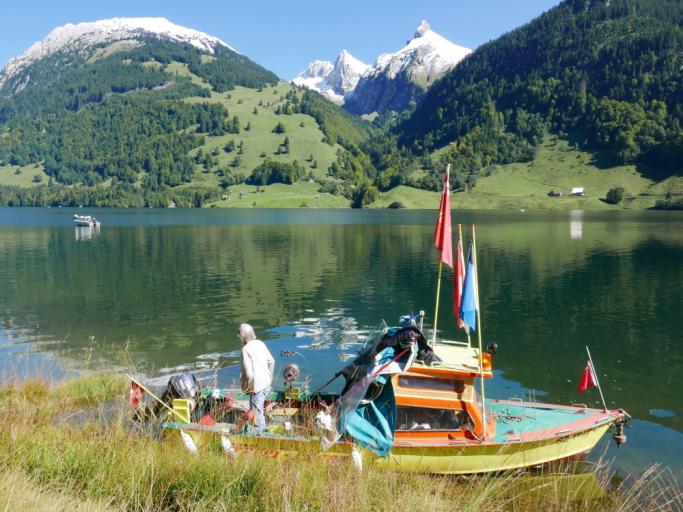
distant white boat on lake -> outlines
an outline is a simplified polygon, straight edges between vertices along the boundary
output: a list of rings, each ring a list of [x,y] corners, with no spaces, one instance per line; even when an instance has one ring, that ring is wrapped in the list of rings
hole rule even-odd
[[[74,214],[73,219],[75,226],[99,227],[101,223],[95,217],[91,216],[86,216]]]

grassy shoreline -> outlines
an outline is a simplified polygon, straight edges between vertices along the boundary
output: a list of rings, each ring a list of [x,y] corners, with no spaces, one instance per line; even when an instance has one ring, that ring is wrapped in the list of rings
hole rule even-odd
[[[0,390],[0,470],[3,483],[0,504],[9,510],[138,510],[142,511],[191,510],[418,510],[428,502],[431,510],[625,510],[674,510],[683,506],[683,493],[665,479],[665,474],[654,470],[618,490],[605,490],[602,485],[610,479],[609,468],[600,469],[597,479],[591,473],[577,481],[575,475],[538,474],[533,477],[520,472],[494,476],[451,477],[383,473],[368,467],[359,474],[349,461],[312,459],[278,460],[260,454],[240,453],[233,459],[215,451],[190,456],[176,439],[156,439],[151,432],[134,432],[127,418],[126,383],[121,376],[110,374],[92,374],[50,386],[37,380],[3,386]]]

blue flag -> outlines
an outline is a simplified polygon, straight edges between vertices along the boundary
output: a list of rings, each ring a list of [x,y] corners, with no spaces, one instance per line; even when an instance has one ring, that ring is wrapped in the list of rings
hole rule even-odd
[[[477,296],[476,270],[473,259],[472,248],[470,248],[467,261],[465,277],[463,287],[462,297],[459,312],[459,319],[463,322],[463,326],[468,333],[476,329],[476,316],[478,312]]]

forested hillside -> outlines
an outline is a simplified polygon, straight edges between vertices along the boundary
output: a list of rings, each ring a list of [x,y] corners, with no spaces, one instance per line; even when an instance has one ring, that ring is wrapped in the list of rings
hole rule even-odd
[[[60,184],[94,186],[111,179],[132,184],[142,179],[141,190],[157,191],[160,186],[176,186],[190,181],[194,166],[187,153],[202,144],[204,135],[225,134],[231,129],[227,110],[219,105],[183,103],[177,100],[192,96],[209,97],[209,91],[191,82],[189,78],[170,75],[162,66],[171,62],[182,62],[217,89],[223,91],[238,85],[257,87],[278,81],[275,75],[227,48],[217,47],[215,55],[204,59],[197,49],[187,44],[170,43],[152,38],[138,41],[141,45],[106,55],[106,48],[94,48],[91,56],[85,56],[69,52],[59,52],[39,61],[4,83],[0,93],[0,162],[19,166],[43,161],[45,173]]]
[[[393,130],[400,143],[418,155],[452,144],[443,154],[444,161],[452,162],[457,172],[469,177],[485,172],[490,165],[532,160],[546,130],[555,133],[582,148],[597,152],[605,165],[629,163],[655,167],[665,175],[680,171],[683,160],[683,3],[678,0],[567,0],[524,26],[480,47],[433,87],[411,116]]]
[[[58,51],[11,75],[0,87],[0,169],[20,174],[26,166],[37,165],[45,172],[34,175],[30,186],[6,187],[0,191],[0,204],[59,204],[138,205],[197,204],[220,195],[220,188],[245,181],[266,157],[269,145],[273,144],[272,158],[295,166],[301,178],[308,172],[324,173],[334,158],[335,147],[355,146],[367,138],[369,126],[314,93],[287,86],[277,90],[278,77],[228,48],[218,45],[211,56],[190,45],[151,37],[139,37],[131,41],[101,44],[82,51]],[[275,117],[292,118],[277,124]],[[232,99],[236,86],[241,90]]]

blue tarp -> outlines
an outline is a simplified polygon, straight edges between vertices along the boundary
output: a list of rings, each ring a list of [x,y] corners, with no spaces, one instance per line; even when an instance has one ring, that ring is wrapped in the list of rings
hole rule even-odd
[[[396,418],[396,407],[393,386],[388,379],[379,398],[366,404],[361,405],[346,416],[345,431],[350,436],[360,445],[385,458],[391,450],[393,444]]]
[[[395,352],[393,348],[387,347],[380,354],[380,358],[376,365],[369,370],[367,375],[359,381],[341,397],[339,415],[337,427],[340,433],[345,433],[351,437],[360,445],[383,457],[389,453],[393,443],[396,419],[396,406],[393,388],[390,377],[386,375],[372,376],[373,370],[389,362],[393,359]],[[364,403],[364,398],[370,385],[374,381],[383,386],[380,394],[376,399]]]

